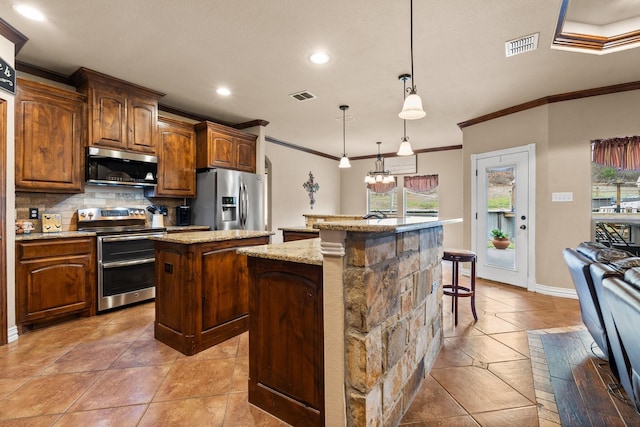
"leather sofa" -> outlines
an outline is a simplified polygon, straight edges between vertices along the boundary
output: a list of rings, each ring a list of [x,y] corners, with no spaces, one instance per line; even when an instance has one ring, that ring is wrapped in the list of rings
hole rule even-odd
[[[613,352],[621,377],[621,383],[627,394],[634,404],[636,410],[640,415],[640,334],[637,329],[640,324],[640,268],[636,267],[626,271],[623,279],[618,276],[603,278],[603,288],[604,302],[610,309],[610,321],[607,329],[614,343],[618,339],[619,347],[613,347]]]

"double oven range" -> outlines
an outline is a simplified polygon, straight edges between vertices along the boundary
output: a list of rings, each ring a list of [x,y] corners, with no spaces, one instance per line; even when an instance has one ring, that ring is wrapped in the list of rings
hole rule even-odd
[[[78,210],[78,231],[95,231],[97,238],[97,310],[99,312],[155,298],[155,251],[152,236],[163,236],[164,228],[147,228],[145,210],[141,208],[118,208],[86,208]]]

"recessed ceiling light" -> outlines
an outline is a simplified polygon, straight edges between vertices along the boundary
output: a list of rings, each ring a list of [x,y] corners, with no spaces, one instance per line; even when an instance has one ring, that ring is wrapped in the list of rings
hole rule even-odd
[[[38,21],[43,21],[46,19],[44,14],[38,10],[30,6],[24,5],[13,5],[13,9],[20,14],[30,19]]]
[[[224,87],[221,87],[216,90],[216,92],[220,95],[224,96],[228,96],[232,93],[231,92],[228,88]]]
[[[317,52],[310,55],[309,60],[314,63],[317,64],[324,64],[328,62],[329,61],[329,57],[326,53],[322,52]]]

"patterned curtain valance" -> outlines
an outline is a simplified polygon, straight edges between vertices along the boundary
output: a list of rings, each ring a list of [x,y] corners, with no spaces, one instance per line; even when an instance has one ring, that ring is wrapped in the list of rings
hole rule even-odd
[[[397,183],[393,182],[389,183],[376,182],[374,183],[367,184],[367,188],[373,193],[380,193],[378,194],[388,193],[395,189]]]
[[[601,165],[613,167],[617,169],[630,170],[636,170],[640,169],[640,136],[629,136],[595,140],[591,141],[592,145],[592,161]]]
[[[404,178],[404,187],[414,192],[427,192],[437,187],[438,185],[438,175],[436,174],[434,175],[406,176]]]

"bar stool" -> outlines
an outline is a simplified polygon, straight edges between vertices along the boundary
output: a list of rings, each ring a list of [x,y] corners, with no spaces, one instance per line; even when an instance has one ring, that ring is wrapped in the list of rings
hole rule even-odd
[[[474,319],[478,320],[475,307],[475,298],[476,260],[477,258],[475,253],[471,251],[462,249],[444,249],[443,260],[452,261],[452,285],[443,285],[443,293],[452,297],[452,312],[454,313],[455,327],[458,323],[458,297],[470,297],[471,301],[471,307]],[[470,287],[459,286],[459,262],[471,262],[471,270]]]

